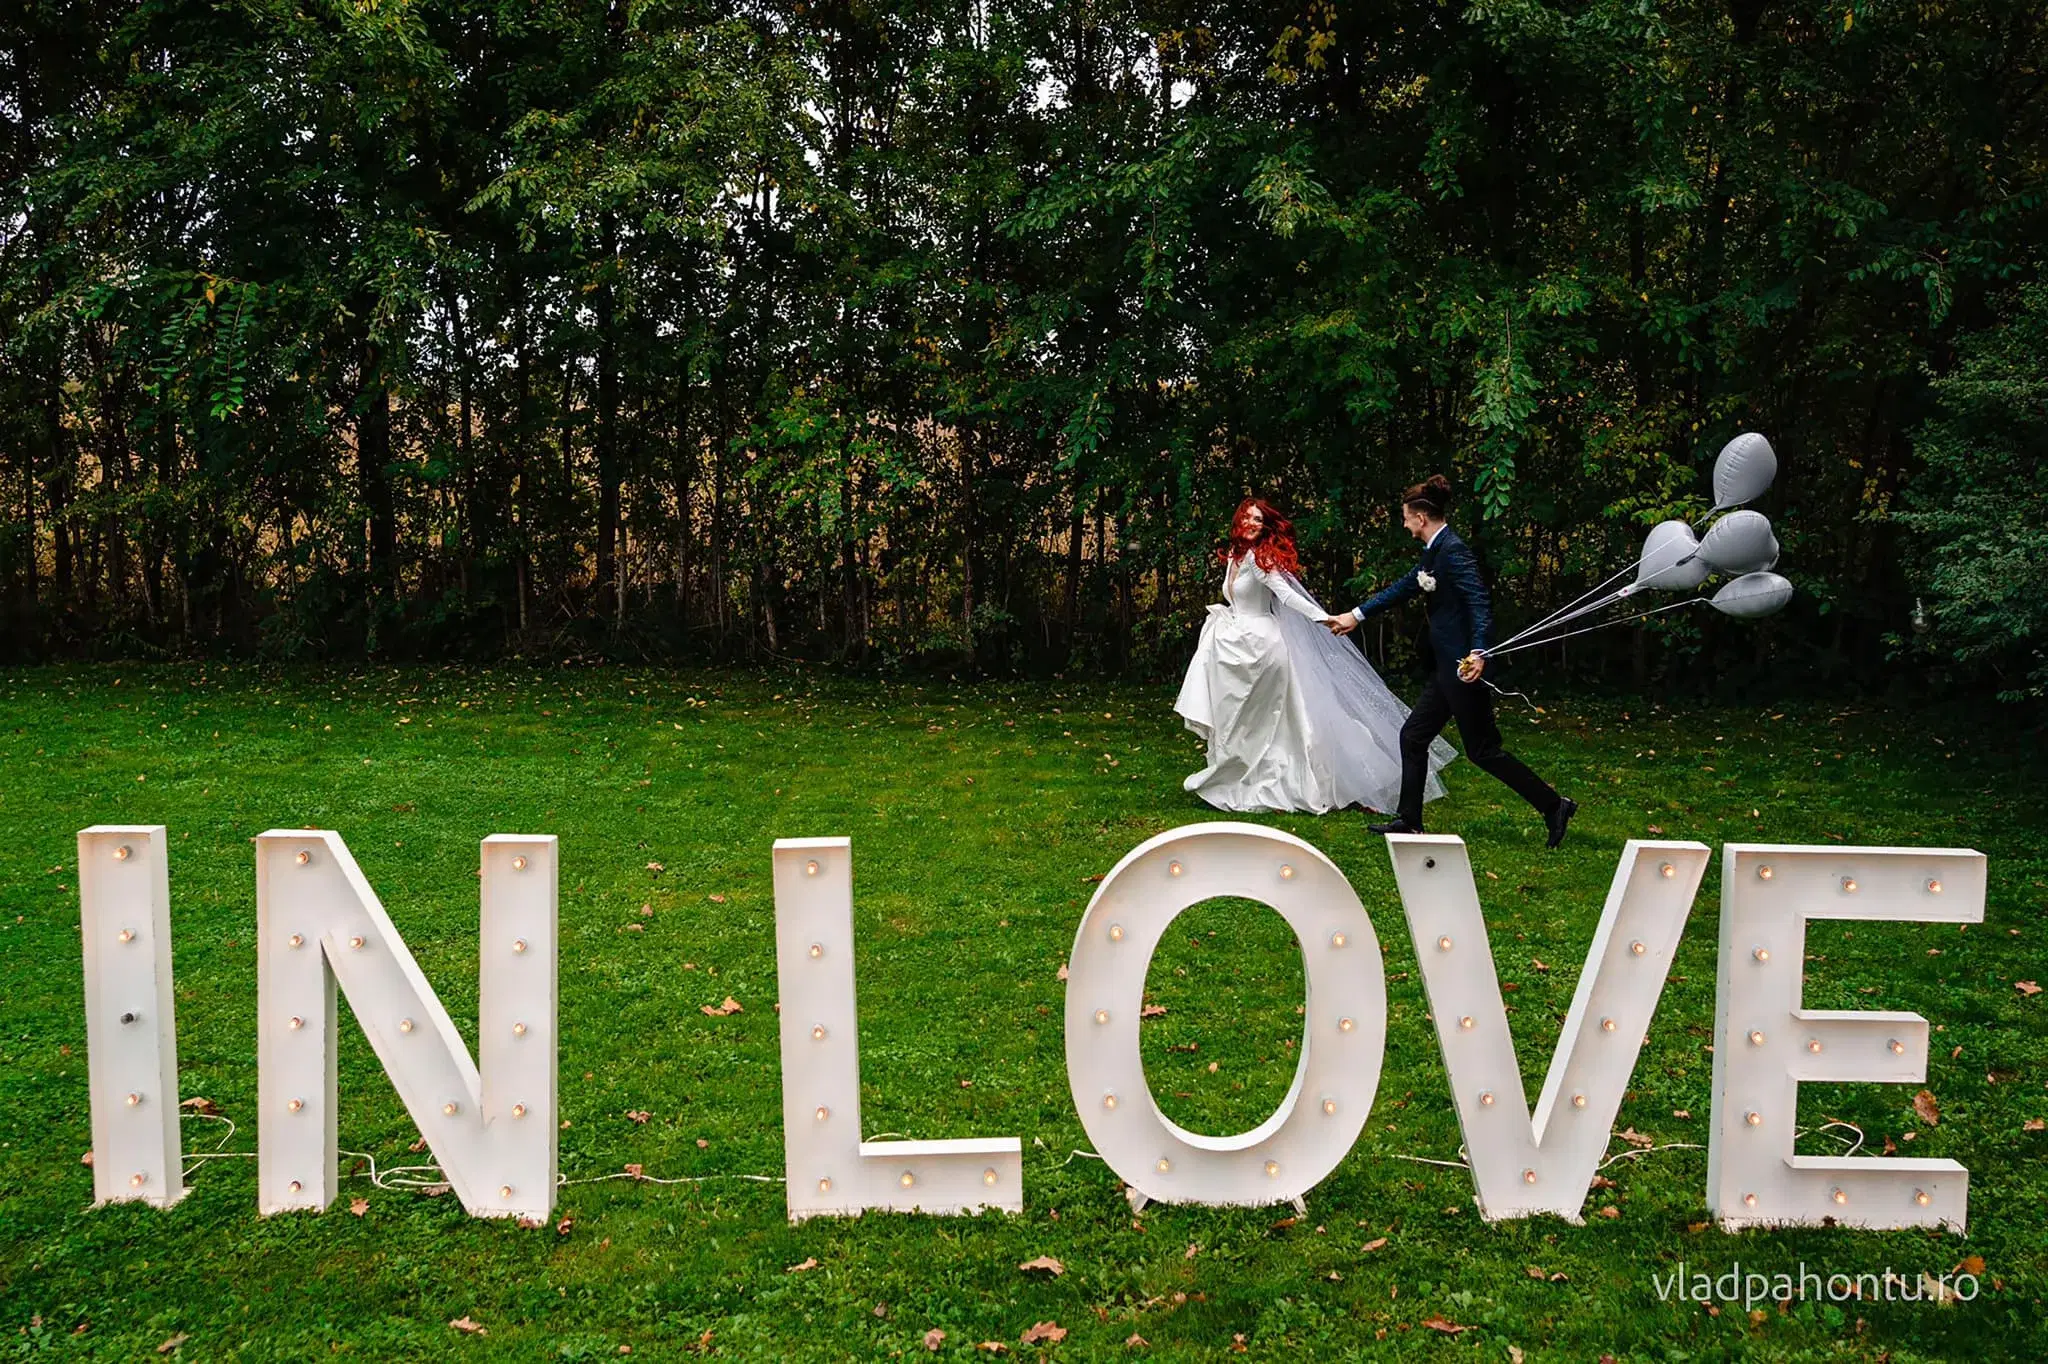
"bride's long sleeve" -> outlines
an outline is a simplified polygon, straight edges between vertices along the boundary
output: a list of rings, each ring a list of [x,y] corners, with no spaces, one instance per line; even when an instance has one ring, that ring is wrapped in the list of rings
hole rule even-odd
[[[1277,601],[1311,621],[1320,623],[1328,619],[1328,613],[1302,592],[1288,574],[1268,570],[1254,563],[1254,568],[1263,584],[1271,591]]]

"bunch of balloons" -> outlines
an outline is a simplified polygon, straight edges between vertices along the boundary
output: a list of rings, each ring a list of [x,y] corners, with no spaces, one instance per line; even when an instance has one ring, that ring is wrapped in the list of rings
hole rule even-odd
[[[1638,559],[1571,603],[1485,652],[1488,658],[1705,602],[1732,618],[1755,619],[1781,610],[1792,597],[1793,584],[1773,571],[1781,550],[1768,518],[1758,511],[1738,508],[1762,495],[1776,478],[1776,454],[1764,436],[1750,431],[1734,438],[1719,452],[1713,472],[1714,505],[1702,522],[1718,517],[1701,536],[1684,520],[1667,520],[1651,528]],[[1717,571],[1728,579],[1712,596],[1697,596],[1559,633],[1566,625],[1647,591],[1692,592]],[[1614,586],[1633,572],[1633,581]]]

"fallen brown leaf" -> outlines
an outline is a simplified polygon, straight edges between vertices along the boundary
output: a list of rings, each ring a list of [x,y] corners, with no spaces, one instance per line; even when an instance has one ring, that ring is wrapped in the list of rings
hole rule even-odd
[[[466,1334],[487,1335],[487,1328],[475,1321],[466,1314],[447,1323],[451,1327]]]
[[[1124,1341],[1126,1348],[1136,1349],[1149,1347],[1150,1342],[1135,1332]]]
[[[1620,1216],[1620,1212],[1619,1208],[1609,1204],[1598,1209],[1598,1215],[1610,1219],[1616,1219]]]
[[[644,1125],[651,1119],[652,1113],[645,1110],[628,1110],[624,1115],[637,1124]]]
[[[1432,1316],[1421,1323],[1423,1328],[1450,1335],[1456,1335],[1476,1328],[1471,1326],[1453,1323],[1440,1316]]]
[[[1058,1259],[1042,1255],[1034,1259],[1019,1263],[1018,1270],[1027,1272],[1045,1271],[1056,1277],[1064,1274],[1064,1266]]]
[[[708,1005],[700,1006],[701,1013],[711,1016],[721,1017],[743,1012],[743,1008],[736,999],[728,995],[721,1005],[715,1006]]]
[[[935,1327],[928,1330],[923,1337],[923,1346],[927,1351],[936,1353],[941,1349],[946,1333],[941,1329]]]
[[[156,1347],[156,1353],[162,1355],[172,1353],[190,1338],[187,1333],[180,1332],[166,1340]]]
[[[1141,1019],[1148,1019],[1166,1015],[1168,1011],[1166,1006],[1153,1004],[1141,1007],[1140,1014]]]
[[[1631,1126],[1617,1134],[1621,1139],[1633,1146],[1640,1148],[1647,1148],[1654,1145],[1654,1138],[1638,1132]]]
[[[220,1111],[219,1105],[209,1098],[201,1096],[196,1096],[182,1101],[179,1105],[180,1109],[190,1109],[200,1114],[207,1115],[218,1115]]]
[[[816,1268],[819,1263],[815,1257],[808,1257],[805,1261],[785,1268],[786,1273],[804,1272]]]
[[[1388,1243],[1388,1238],[1383,1236],[1368,1242],[1361,1246],[1361,1253],[1369,1253],[1385,1247]]]
[[[351,1200],[349,1207],[349,1212],[359,1218],[365,1215],[369,1208],[369,1199],[362,1197],[356,1197]]]
[[[1973,1254],[1964,1258],[1955,1268],[1953,1272],[1969,1274],[1980,1277],[1984,1274],[1985,1262],[1982,1256]]]
[[[1069,980],[1069,973],[1067,964],[1063,961],[1058,968],[1056,974],[1056,979],[1063,982]]]
[[[1936,1099],[1930,1090],[1923,1088],[1915,1094],[1912,1100],[1912,1107],[1918,1117],[1929,1127],[1938,1125],[1939,1113]]]
[[[645,870],[659,874],[664,870],[663,864],[657,861],[651,861],[646,864]]]
[[[2048,1121],[2041,1118],[2028,1118],[2023,1121],[2023,1130],[2028,1132],[2041,1131],[2048,1127]]]
[[[1058,1342],[1068,1334],[1067,1330],[1051,1320],[1037,1323],[1023,1333],[1020,1339],[1023,1344],[1037,1344],[1043,1342]]]
[[[2034,980],[2015,981],[2015,989],[2024,996],[2031,996],[2040,993],[2042,988]]]
[[[985,1341],[977,1343],[976,1350],[993,1354],[1009,1354],[1009,1347],[1006,1343],[998,1341]]]

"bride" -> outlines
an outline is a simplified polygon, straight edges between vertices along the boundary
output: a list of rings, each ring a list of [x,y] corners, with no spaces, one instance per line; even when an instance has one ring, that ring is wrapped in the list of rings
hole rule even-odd
[[[1262,498],[1246,498],[1234,516],[1229,544],[1217,555],[1224,565],[1223,604],[1211,606],[1174,709],[1207,746],[1207,766],[1186,778],[1184,787],[1220,809],[1324,812],[1356,805],[1383,812],[1398,804],[1401,771],[1399,733],[1408,712],[1355,647],[1322,627],[1330,617],[1301,585],[1292,525]],[[1445,794],[1436,772],[1456,754],[1441,738],[1432,745],[1426,800]]]

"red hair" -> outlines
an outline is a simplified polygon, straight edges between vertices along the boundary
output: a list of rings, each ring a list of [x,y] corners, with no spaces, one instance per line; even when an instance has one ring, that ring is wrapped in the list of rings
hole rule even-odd
[[[1247,497],[1238,507],[1232,518],[1227,545],[1218,551],[1218,558],[1231,563],[1248,552],[1252,554],[1257,565],[1267,571],[1282,571],[1299,577],[1300,570],[1293,524],[1271,504],[1258,497]],[[1245,516],[1253,508],[1258,509],[1263,519],[1263,528],[1255,540],[1242,529]]]

